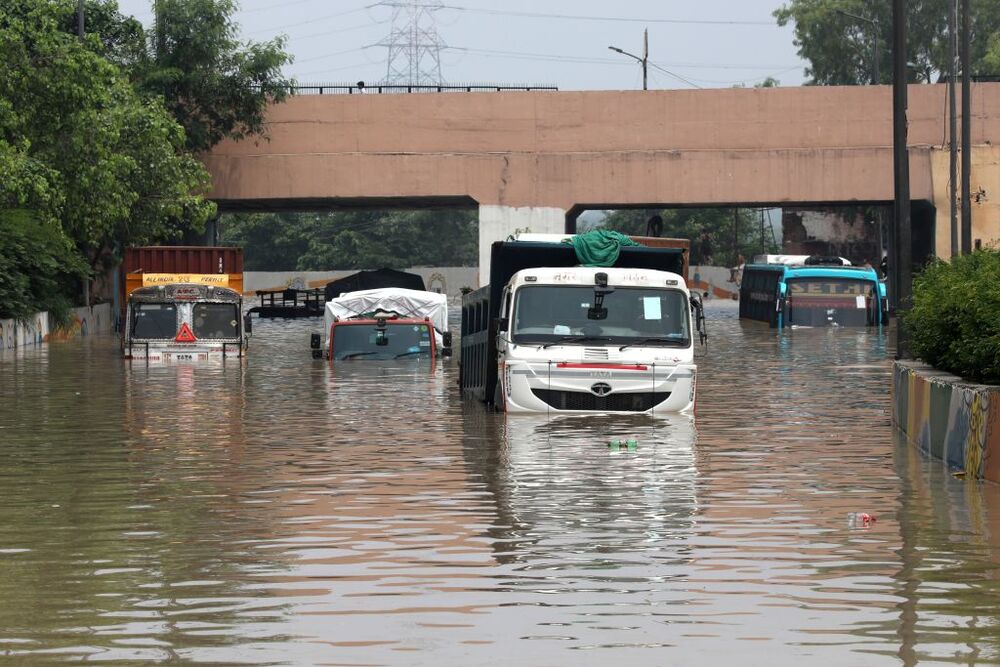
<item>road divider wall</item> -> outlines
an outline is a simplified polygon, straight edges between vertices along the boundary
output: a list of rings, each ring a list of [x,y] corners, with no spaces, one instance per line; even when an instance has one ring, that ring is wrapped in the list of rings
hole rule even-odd
[[[69,325],[50,330],[49,313],[39,312],[24,321],[10,320],[0,320],[0,351],[29,347],[56,340],[67,340],[73,338],[97,334],[108,334],[112,332],[113,326],[111,305],[106,303],[90,307],[75,308],[71,312]]]
[[[952,470],[971,478],[1000,482],[1000,386],[975,384],[919,362],[897,361],[894,366],[893,422],[905,435],[909,443],[919,448],[924,454],[940,460]]]

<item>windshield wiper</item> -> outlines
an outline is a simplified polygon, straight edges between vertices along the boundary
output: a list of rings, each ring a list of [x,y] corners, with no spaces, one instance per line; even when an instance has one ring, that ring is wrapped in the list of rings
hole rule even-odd
[[[396,355],[392,358],[397,359],[406,356],[415,354],[419,354],[423,351],[419,350],[413,350],[405,352]]]
[[[377,351],[362,351],[360,352],[356,352],[344,355],[338,358],[342,360],[350,359],[355,357],[362,356],[377,354]]]
[[[541,345],[542,350],[554,345],[559,345],[567,343],[573,343],[589,341],[611,341],[610,337],[604,336],[564,336],[558,340]]]
[[[668,344],[671,346],[686,347],[689,343],[688,339],[680,339],[661,337],[647,337],[636,341],[630,342],[619,347],[619,351],[622,351],[630,347],[640,346],[649,343],[655,343]]]

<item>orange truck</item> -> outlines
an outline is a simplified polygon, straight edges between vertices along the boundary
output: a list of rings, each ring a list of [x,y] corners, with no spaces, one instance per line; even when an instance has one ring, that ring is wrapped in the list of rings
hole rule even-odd
[[[249,317],[243,314],[243,264],[242,249],[229,247],[156,246],[127,248],[121,269],[122,323],[122,348],[125,358],[150,361],[202,361],[212,359],[244,356],[252,329]]]

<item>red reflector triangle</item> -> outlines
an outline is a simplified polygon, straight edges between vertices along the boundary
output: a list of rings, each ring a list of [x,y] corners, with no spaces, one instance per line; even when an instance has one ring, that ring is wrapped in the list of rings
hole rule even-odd
[[[187,323],[183,323],[180,330],[175,338],[175,342],[196,342],[196,338]]]

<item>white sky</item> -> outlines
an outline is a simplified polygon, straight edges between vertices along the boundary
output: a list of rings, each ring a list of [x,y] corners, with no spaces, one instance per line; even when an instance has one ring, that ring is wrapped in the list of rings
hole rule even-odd
[[[741,82],[752,85],[770,74],[787,87],[802,84],[804,63],[796,54],[791,27],[779,28],[770,14],[783,3],[779,0],[705,0],[697,3],[674,0],[621,0],[617,3],[588,0],[442,0],[448,8],[435,12],[438,35],[449,48],[441,52],[443,78],[450,83],[552,84],[562,89],[641,89],[640,64],[607,48],[610,44],[641,55],[643,28],[649,28],[650,63],[649,80],[650,89],[731,86]],[[243,0],[237,18],[246,39],[265,40],[283,33],[289,37],[287,48],[296,59],[285,71],[303,83],[375,81],[385,78],[387,49],[377,45],[389,36],[392,8],[372,5],[377,0]],[[119,0],[121,10],[149,24],[152,20],[151,0]],[[556,18],[511,15],[518,13],[560,15]],[[662,70],[678,74],[686,83]],[[581,17],[604,17],[592,21]]]

